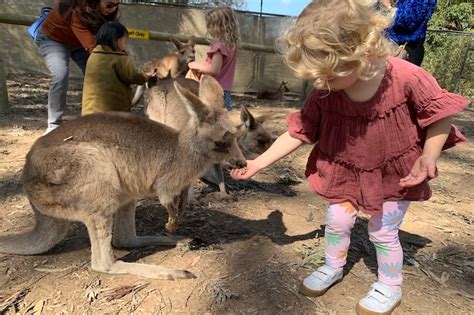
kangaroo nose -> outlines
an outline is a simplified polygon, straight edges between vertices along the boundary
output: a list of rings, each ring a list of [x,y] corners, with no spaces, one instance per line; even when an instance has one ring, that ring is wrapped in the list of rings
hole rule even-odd
[[[235,161],[231,161],[231,166],[234,168],[242,168],[246,167],[247,163],[245,160],[233,160]]]

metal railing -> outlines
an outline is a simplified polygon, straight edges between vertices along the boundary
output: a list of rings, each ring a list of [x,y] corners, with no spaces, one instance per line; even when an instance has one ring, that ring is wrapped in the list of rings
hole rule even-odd
[[[29,15],[17,14],[4,13],[0,13],[0,23],[16,25],[21,25],[28,26],[32,24],[38,17]],[[171,37],[173,37],[181,41],[186,41],[190,39],[192,35],[179,34],[175,34],[164,32],[150,31],[146,30],[149,34],[148,39],[152,40],[165,41],[169,41]],[[239,47],[240,49],[258,52],[271,53],[275,54],[276,52],[275,47],[249,43],[242,43]],[[204,45],[210,45],[210,41],[206,38],[202,37],[195,37],[197,44]]]

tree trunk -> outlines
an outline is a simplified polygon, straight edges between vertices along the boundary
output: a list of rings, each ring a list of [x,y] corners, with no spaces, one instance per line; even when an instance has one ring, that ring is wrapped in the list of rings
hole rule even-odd
[[[10,108],[9,104],[7,88],[6,81],[6,74],[4,68],[3,60],[2,60],[0,56],[0,115],[2,115],[6,114],[10,112]]]

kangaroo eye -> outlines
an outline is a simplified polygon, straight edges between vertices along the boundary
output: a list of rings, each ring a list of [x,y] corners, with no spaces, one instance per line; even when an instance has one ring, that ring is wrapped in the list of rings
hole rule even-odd
[[[227,152],[227,151],[230,146],[230,144],[226,142],[216,141],[214,150],[220,152]]]

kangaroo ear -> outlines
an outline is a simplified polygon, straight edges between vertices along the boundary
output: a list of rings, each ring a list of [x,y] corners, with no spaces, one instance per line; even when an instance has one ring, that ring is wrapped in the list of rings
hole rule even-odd
[[[189,90],[185,88],[176,81],[173,82],[174,86],[178,94],[185,106],[187,110],[192,118],[199,122],[203,122],[208,116],[210,112],[209,108],[200,100],[198,96],[197,96]]]
[[[275,115],[277,113],[270,113],[266,114],[259,116],[255,118],[256,122],[257,122],[261,124],[267,120]]]
[[[174,37],[170,37],[170,41],[175,45],[178,50],[181,49],[181,48],[183,44],[175,38]]]
[[[256,127],[256,123],[255,119],[246,106],[242,104],[240,115],[240,119],[243,124],[244,124],[246,128],[251,129],[255,129]]]
[[[190,45],[194,47],[194,46],[196,43],[196,37],[194,36],[190,36],[192,37],[188,40],[187,44]]]
[[[202,75],[200,80],[199,93],[199,99],[207,105],[211,107],[218,108],[224,108],[224,101],[223,90],[219,83],[212,76],[208,75]]]

